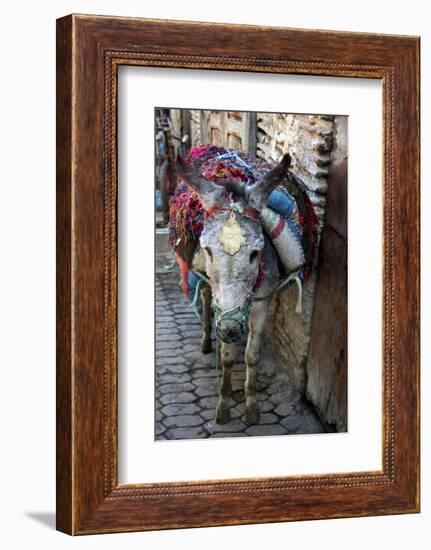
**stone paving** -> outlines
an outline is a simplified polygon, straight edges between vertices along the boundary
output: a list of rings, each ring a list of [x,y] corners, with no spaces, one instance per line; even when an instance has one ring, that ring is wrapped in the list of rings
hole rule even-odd
[[[244,415],[244,394],[243,387],[245,379],[244,343],[238,345],[237,360],[232,372],[231,420],[227,424],[219,425],[214,421],[218,390],[218,377],[215,352],[205,355],[200,352],[201,334],[200,322],[189,306],[189,301],[183,296],[178,282],[180,277],[177,267],[167,270],[164,266],[172,262],[172,255],[166,247],[166,234],[157,235],[156,274],[156,415],[155,440],[170,440],[221,437],[280,435],[306,433],[321,433],[325,431],[317,416],[293,388],[285,371],[272,354],[268,346],[264,346],[258,372],[256,396],[260,407],[261,417],[258,425],[247,426]],[[215,351],[215,340],[212,347]]]

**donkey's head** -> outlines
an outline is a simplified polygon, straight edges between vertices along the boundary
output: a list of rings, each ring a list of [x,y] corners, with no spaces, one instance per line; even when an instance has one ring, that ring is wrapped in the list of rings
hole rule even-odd
[[[238,340],[246,329],[251,298],[259,273],[259,266],[264,244],[263,231],[259,216],[261,210],[265,207],[268,196],[286,176],[290,161],[290,155],[285,155],[280,163],[255,184],[248,186],[242,182],[226,180],[215,183],[204,178],[190,167],[180,156],[177,160],[177,165],[180,176],[198,195],[207,213],[200,239],[200,244],[205,253],[206,271],[210,281],[213,299],[213,305],[217,333],[224,342],[232,342]]]

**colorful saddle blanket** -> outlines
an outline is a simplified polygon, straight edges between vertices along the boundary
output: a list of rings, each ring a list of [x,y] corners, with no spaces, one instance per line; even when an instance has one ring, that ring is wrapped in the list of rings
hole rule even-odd
[[[302,282],[309,277],[312,271],[315,257],[317,237],[317,217],[304,185],[292,172],[290,178],[272,192],[267,201],[267,206],[261,214],[262,223],[266,234],[274,246],[287,276],[293,270]],[[199,278],[190,268],[197,243],[203,227],[205,210],[198,196],[180,179],[174,195],[170,200],[169,235],[169,243],[174,250],[181,270],[183,292],[193,294]],[[191,148],[187,160],[198,173],[207,179],[215,182],[226,179],[234,179],[250,184],[257,182],[272,168],[270,164],[244,153],[208,145]],[[298,257],[298,246],[290,246],[299,243],[301,259],[292,259],[289,249],[294,249]]]

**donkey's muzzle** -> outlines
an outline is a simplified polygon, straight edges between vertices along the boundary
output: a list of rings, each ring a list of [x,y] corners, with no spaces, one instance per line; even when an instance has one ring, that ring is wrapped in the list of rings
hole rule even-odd
[[[227,343],[231,343],[239,341],[243,334],[243,332],[241,324],[240,319],[230,318],[229,319],[223,320],[216,324],[216,331],[217,335],[223,342]]]
[[[250,300],[246,299],[242,305],[230,310],[222,310],[216,306],[213,306],[216,331],[217,336],[225,343],[233,343],[239,341],[244,334],[246,333],[248,324],[248,318],[250,306]]]

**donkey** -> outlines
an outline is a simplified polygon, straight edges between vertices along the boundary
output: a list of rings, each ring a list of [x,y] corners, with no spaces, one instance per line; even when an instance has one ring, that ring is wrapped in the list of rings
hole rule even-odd
[[[177,168],[180,176],[197,194],[206,211],[205,221],[191,267],[193,271],[204,274],[206,282],[200,289],[203,322],[202,353],[211,352],[211,308],[214,313],[216,331],[220,341],[221,381],[216,412],[216,423],[223,424],[230,420],[231,375],[236,353],[236,343],[249,328],[245,353],[246,372],[245,389],[245,409],[246,421],[250,424],[257,424],[261,418],[256,397],[256,373],[261,351],[263,333],[267,319],[271,297],[279,288],[282,275],[276,251],[264,232],[260,216],[272,191],[289,178],[291,157],[287,155],[259,181],[250,185],[230,179],[216,182],[207,180],[194,170],[180,155],[177,159]],[[257,278],[263,275],[263,280],[256,291]]]

